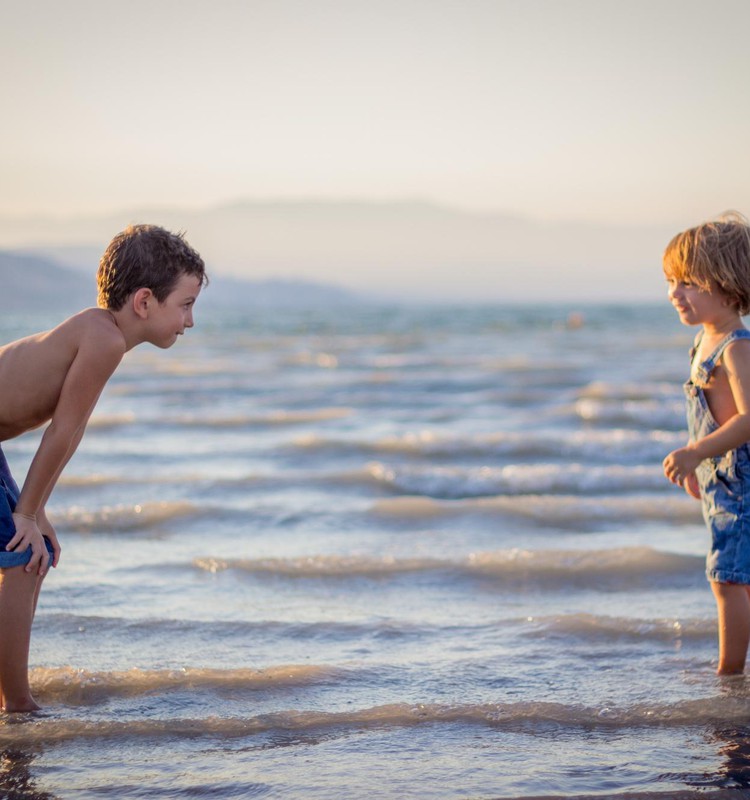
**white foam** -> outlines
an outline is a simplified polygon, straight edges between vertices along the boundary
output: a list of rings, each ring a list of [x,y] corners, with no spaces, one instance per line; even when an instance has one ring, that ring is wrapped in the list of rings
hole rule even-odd
[[[56,514],[55,519],[59,525],[81,531],[112,531],[121,532],[148,529],[161,523],[180,518],[195,516],[202,513],[198,507],[188,501],[172,501],[168,502],[152,502],[140,504],[108,506],[93,511],[82,507],[72,507]]]
[[[514,464],[501,467],[435,467],[389,466],[379,461],[367,465],[368,473],[376,482],[403,492],[441,498],[455,498],[505,494],[509,495],[535,493],[571,493],[580,494],[614,492],[620,493],[665,488],[666,484],[661,467],[640,465],[631,466],[607,465],[594,467],[580,463],[546,464]]]

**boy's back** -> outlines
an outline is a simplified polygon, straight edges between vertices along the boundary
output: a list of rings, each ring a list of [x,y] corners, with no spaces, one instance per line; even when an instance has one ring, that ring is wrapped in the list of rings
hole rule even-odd
[[[11,439],[50,420],[57,413],[66,411],[65,407],[60,408],[64,386],[68,395],[75,395],[78,401],[75,405],[87,404],[91,392],[86,390],[86,385],[91,385],[91,371],[103,374],[105,383],[125,353],[125,340],[111,313],[106,310],[89,308],[70,318],[52,330],[32,335],[0,348],[0,386],[5,388],[0,394],[0,441]]]

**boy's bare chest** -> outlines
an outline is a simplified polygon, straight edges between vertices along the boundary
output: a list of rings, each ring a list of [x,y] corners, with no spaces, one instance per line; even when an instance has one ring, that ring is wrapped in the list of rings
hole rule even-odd
[[[738,413],[726,371],[719,361],[712,371],[707,381],[702,388],[710,411],[719,426]]]

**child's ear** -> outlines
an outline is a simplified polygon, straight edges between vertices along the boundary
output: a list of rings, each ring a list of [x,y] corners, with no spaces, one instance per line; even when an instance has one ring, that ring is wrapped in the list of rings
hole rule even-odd
[[[133,302],[133,310],[138,317],[145,320],[148,316],[149,308],[155,302],[155,298],[151,289],[143,287],[145,288],[138,289],[133,295],[132,304]]]

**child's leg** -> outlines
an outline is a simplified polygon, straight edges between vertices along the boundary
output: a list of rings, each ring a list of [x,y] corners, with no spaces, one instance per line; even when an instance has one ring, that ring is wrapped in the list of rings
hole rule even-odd
[[[717,602],[719,633],[719,657],[718,674],[741,674],[744,669],[750,637],[750,595],[747,585],[711,582],[711,586]]]
[[[0,700],[5,711],[30,711],[39,709],[31,694],[28,681],[28,662],[31,627],[37,600],[43,578],[35,573],[27,573],[22,566],[0,569]]]

